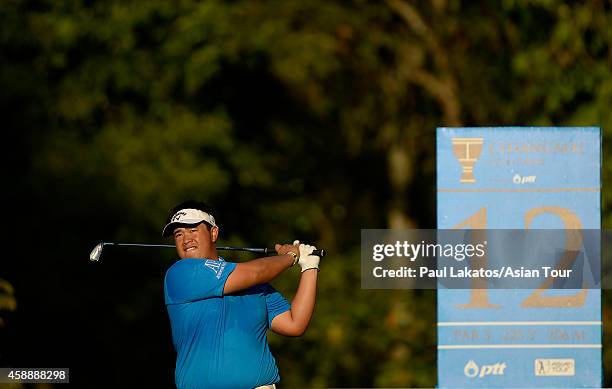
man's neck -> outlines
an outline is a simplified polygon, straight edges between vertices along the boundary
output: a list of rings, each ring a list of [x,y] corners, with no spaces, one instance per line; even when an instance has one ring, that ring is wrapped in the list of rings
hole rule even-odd
[[[219,257],[217,253],[216,248],[212,248],[210,252],[208,253],[207,258],[215,260],[219,260]]]

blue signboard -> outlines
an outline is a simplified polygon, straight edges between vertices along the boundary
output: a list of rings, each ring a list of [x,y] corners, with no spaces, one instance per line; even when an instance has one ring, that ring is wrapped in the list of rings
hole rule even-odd
[[[437,134],[437,195],[438,229],[600,229],[600,192],[601,136],[599,128],[506,127],[492,128],[439,128]],[[600,387],[602,383],[602,342],[601,294],[599,289],[546,289],[486,289],[486,285],[475,283],[473,289],[438,289],[438,385],[443,388],[462,387]]]

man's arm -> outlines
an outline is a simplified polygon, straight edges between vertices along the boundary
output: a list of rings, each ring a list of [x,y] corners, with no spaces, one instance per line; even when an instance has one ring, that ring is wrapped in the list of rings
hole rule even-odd
[[[291,304],[291,310],[278,315],[272,320],[271,329],[276,333],[287,336],[300,336],[304,334],[311,320],[315,305],[317,280],[320,257],[311,254],[316,248],[313,246],[301,244],[299,246],[300,252],[299,263],[302,269],[302,273],[296,294]],[[295,241],[294,244],[299,244],[299,241]]]
[[[287,336],[300,336],[304,334],[311,320],[314,309],[316,297],[316,289],[318,273],[318,269],[312,269],[303,271],[296,294],[292,301],[290,310],[278,315],[272,320],[271,329],[276,333]]]
[[[292,252],[299,257],[299,248],[292,245],[281,245],[277,244],[275,248],[279,256],[268,257],[257,259],[247,262],[237,264],[235,268],[229,276],[224,286],[223,295],[239,291],[256,285],[269,282],[275,278],[283,271],[294,265],[295,257],[288,253]]]

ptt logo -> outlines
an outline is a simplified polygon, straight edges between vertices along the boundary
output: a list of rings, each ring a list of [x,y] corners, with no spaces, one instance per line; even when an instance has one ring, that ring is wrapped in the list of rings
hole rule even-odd
[[[478,366],[473,360],[469,360],[464,368],[464,373],[466,377],[473,378],[482,378],[486,376],[493,375],[503,375],[506,367],[506,363],[504,362],[502,363],[500,362],[493,364]]]
[[[520,174],[515,174],[512,180],[514,184],[518,184],[535,183],[536,179],[536,175],[522,176],[518,175]]]

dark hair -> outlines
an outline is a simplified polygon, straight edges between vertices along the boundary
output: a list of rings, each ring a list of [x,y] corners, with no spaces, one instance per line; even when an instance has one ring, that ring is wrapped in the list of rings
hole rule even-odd
[[[214,217],[216,222],[216,217],[214,207],[203,202],[195,200],[187,200],[177,205],[171,209],[166,220],[166,224],[170,223],[173,215],[177,212],[183,209],[197,209],[207,213]],[[206,222],[202,222],[210,229],[212,226]]]

